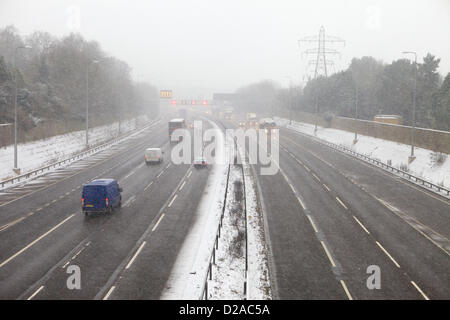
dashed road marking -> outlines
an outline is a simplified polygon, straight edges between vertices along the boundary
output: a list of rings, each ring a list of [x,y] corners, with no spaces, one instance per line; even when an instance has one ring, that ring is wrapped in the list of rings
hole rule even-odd
[[[152,229],[152,232],[155,231],[159,224],[163,218],[165,214],[163,213],[160,217],[155,225]]]
[[[185,180],[179,189],[181,191],[186,183],[186,182]]]
[[[108,300],[109,296],[111,295],[115,288],[115,286],[112,286],[104,297],[103,300]]]
[[[422,291],[414,281],[411,281],[412,284],[419,292],[424,298],[426,300],[430,300],[426,294]]]
[[[143,247],[145,246],[146,242],[145,240],[140,246],[134,255],[125,268],[125,269],[129,269],[129,268],[133,263],[136,258],[139,254]]]
[[[339,197],[336,197],[336,199],[341,205],[342,206],[347,210],[348,210],[347,206],[341,201]]]
[[[376,243],[382,250],[392,261],[399,269],[400,267],[400,266],[396,261],[383,246],[377,241],[376,242]]]
[[[32,300],[44,287],[43,285],[37,289],[31,296],[26,299],[28,300]]]
[[[320,241],[324,250],[325,251],[327,256],[331,263],[333,267],[336,267],[335,263],[328,250],[324,242],[322,241]]]
[[[366,227],[354,216],[353,217],[356,221],[363,229],[367,234],[371,234],[370,233]]]
[[[322,185],[327,189],[328,192],[330,192],[330,191],[329,187],[325,184]]]
[[[297,196],[297,199],[301,206],[302,206],[303,210],[306,210],[306,208],[302,201],[300,197]]]
[[[316,227],[314,222],[313,221],[311,216],[309,215],[307,215],[308,219],[309,219],[310,223],[312,226],[315,232],[317,233],[318,231]]]
[[[192,170],[188,173],[187,178],[189,178],[191,176],[192,172]]]
[[[157,179],[158,178],[163,174],[165,170],[163,170],[157,175]]]
[[[63,224],[74,216],[76,215],[74,214],[73,214],[68,217],[55,226],[45,233],[33,241],[16,253],[4,261],[0,264],[0,268],[2,267],[15,258],[32,246],[45,237],[52,232],[58,228]]]
[[[314,177],[314,178],[320,182],[321,180],[320,179],[316,174],[312,173],[312,174]]]
[[[153,181],[151,181],[144,189],[145,192],[153,183]]]
[[[168,206],[168,207],[172,207],[171,206],[177,197],[179,195],[176,194],[172,199]]]
[[[342,280],[340,280],[340,282],[349,300],[353,300],[353,299],[344,281]]]

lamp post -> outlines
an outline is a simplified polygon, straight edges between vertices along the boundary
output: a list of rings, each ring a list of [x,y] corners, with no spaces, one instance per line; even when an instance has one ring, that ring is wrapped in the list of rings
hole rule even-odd
[[[14,51],[13,61],[14,73],[14,105],[14,166],[13,170],[16,174],[20,174],[20,170],[18,167],[18,161],[17,140],[17,131],[18,127],[17,118],[17,77],[16,60],[17,50],[20,49],[31,49],[31,46],[26,45],[28,46],[20,46],[16,47]]]
[[[90,65],[95,63],[99,63],[99,61],[97,60],[92,60],[87,64],[86,71],[86,134],[85,132],[86,138],[86,147],[90,146],[89,145],[88,131],[89,129],[89,69]]]
[[[406,54],[413,54],[414,56],[414,81],[413,102],[412,120],[411,137],[411,154],[409,158],[409,163],[410,163],[415,159],[414,150],[414,145],[415,125],[415,121],[416,105],[416,101],[417,81],[417,53],[412,51],[406,51],[401,53]]]
[[[289,116],[290,124],[292,124],[292,78],[289,76],[285,76],[285,78],[289,79],[289,94],[288,98],[289,110]]]

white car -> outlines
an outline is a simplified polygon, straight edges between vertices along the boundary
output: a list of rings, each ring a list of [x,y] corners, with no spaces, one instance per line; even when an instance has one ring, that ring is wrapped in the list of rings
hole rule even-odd
[[[144,158],[147,165],[148,165],[152,163],[161,163],[163,160],[163,155],[162,157],[163,151],[162,152],[161,148],[147,148],[145,151],[145,153]]]

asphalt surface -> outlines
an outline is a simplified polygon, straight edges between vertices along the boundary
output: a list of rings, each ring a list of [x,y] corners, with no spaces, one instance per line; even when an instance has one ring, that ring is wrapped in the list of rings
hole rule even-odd
[[[168,140],[167,115],[154,125],[137,135],[93,156],[41,177],[15,190],[11,188],[9,200],[0,205],[0,299],[103,299],[106,295],[121,298],[158,299],[163,288],[184,238],[192,223],[196,207],[201,198],[209,170],[195,170],[188,164],[175,165],[169,160],[172,146]],[[115,178],[123,189],[122,198],[122,207],[109,215],[99,214],[86,217],[80,210],[82,185],[96,178]],[[146,147],[162,147],[165,153],[163,163],[148,166],[144,163],[143,154]],[[67,282],[72,273],[71,266],[79,266],[81,278],[81,289],[68,289]],[[117,292],[112,295],[111,287],[117,288]],[[31,192],[22,192],[28,187],[32,188]]]
[[[450,299],[450,293],[450,202],[413,184],[330,148],[307,137],[286,129],[280,129],[280,171],[275,175],[257,175],[266,222],[266,235],[270,249],[270,269],[274,298],[283,299]],[[378,268],[380,276],[380,289],[369,289],[366,282],[372,283],[372,268]],[[236,122],[230,121],[225,124],[231,128],[236,126]],[[255,164],[255,171],[259,172],[260,166]]]
[[[0,299],[159,299],[185,237],[195,222],[195,211],[204,193],[209,169],[196,170],[189,164],[175,165],[170,160],[171,145],[168,140],[167,120],[177,115],[167,115],[141,132],[103,151],[4,192],[0,194]],[[273,299],[450,299],[450,202],[411,183],[326,146],[310,138],[286,129],[280,129],[280,171],[274,175],[257,175],[257,183],[264,214]],[[86,217],[80,211],[81,185],[97,178],[116,178],[123,189],[122,208],[110,214]],[[163,147],[165,159],[162,164],[146,166],[142,160],[145,147]],[[81,274],[81,289],[69,289],[67,283],[72,266],[79,267]],[[379,270],[380,288],[370,289],[366,283],[371,283],[373,268]],[[226,127],[235,128],[236,122],[221,120]],[[259,172],[261,166],[254,164],[255,172]]]

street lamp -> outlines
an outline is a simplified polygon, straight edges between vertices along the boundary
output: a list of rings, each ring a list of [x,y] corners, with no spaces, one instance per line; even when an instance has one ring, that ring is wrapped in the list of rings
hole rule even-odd
[[[89,69],[90,65],[95,63],[96,64],[100,62],[97,60],[92,60],[87,64],[86,71],[86,134],[85,132],[86,138],[86,147],[90,146],[89,145],[88,135],[89,125]]]
[[[285,76],[285,78],[289,79],[289,101],[288,99],[289,107],[289,114],[290,124],[292,124],[292,91],[292,78],[289,76]]]
[[[412,51],[406,51],[401,53],[406,54],[414,54],[414,81],[413,102],[413,108],[412,119],[411,140],[411,154],[409,158],[409,163],[410,163],[415,159],[414,152],[414,142],[415,126],[415,122],[416,102],[417,80],[417,53]]]
[[[358,95],[359,93],[357,79],[355,79],[355,75],[353,69],[350,71],[352,72],[352,76],[355,88],[355,94],[354,98],[355,108],[355,115],[354,119],[355,127],[355,134],[353,142],[353,144],[356,144],[358,141],[358,135],[357,131],[358,123],[357,125],[358,113]]]
[[[16,60],[17,50],[20,49],[31,49],[32,47],[27,45],[25,46],[19,46],[15,48],[14,53],[13,59],[14,75],[14,82],[15,86],[14,93],[14,166],[13,170],[16,174],[20,174],[20,170],[18,167],[17,145],[17,77]]]

